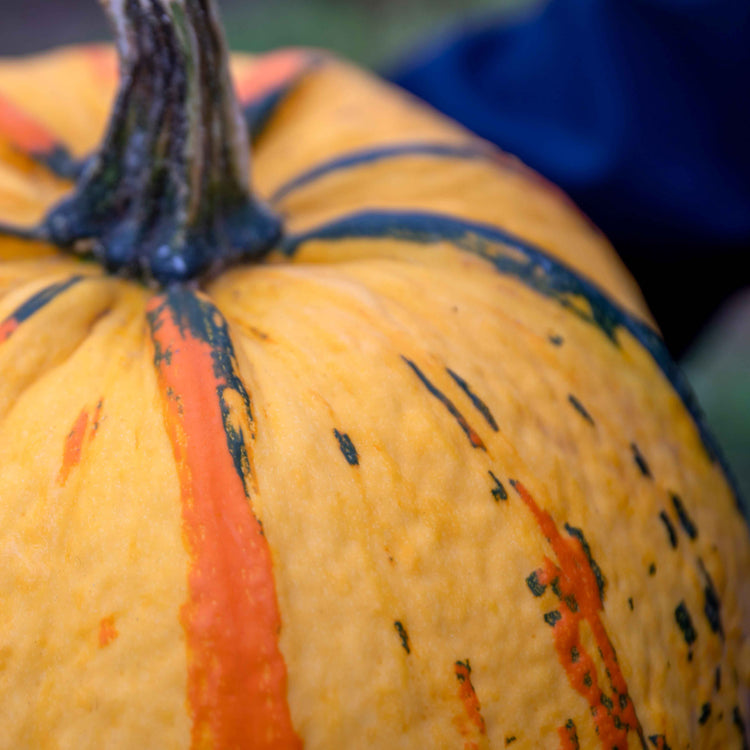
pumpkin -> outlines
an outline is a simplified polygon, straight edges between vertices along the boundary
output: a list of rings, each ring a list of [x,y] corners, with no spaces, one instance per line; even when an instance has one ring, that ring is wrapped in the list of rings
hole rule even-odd
[[[677,366],[669,358],[635,284],[606,241],[554,186],[393,87],[320,52],[293,50],[231,59],[232,81],[214,6],[207,0],[109,0],[124,76],[118,90],[115,51],[97,45],[0,63],[0,748],[463,748],[747,748],[750,713],[750,545],[736,490]],[[252,144],[252,193],[248,181],[248,136]]]

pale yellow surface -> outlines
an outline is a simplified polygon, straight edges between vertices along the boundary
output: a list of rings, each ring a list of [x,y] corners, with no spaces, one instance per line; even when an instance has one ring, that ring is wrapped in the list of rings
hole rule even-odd
[[[565,524],[581,529],[606,579],[603,618],[645,735],[664,734],[671,748],[741,748],[741,736],[732,721],[734,707],[750,718],[750,537],[719,467],[709,460],[691,418],[648,352],[621,328],[617,346],[589,323],[482,260],[443,244],[352,240],[304,245],[292,262],[275,254],[267,264],[228,271],[206,289],[229,323],[242,377],[252,399],[257,437],[253,444],[258,490],[252,501],[271,548],[282,624],[280,642],[289,677],[288,696],[293,724],[308,750],[339,748],[500,748],[559,749],[558,728],[573,718],[582,748],[600,748],[587,701],[570,686],[543,614],[560,605],[551,591],[535,599],[525,579],[555,553],[509,480],[521,480],[567,539]],[[38,290],[73,273],[92,274],[20,326],[0,348],[0,750],[190,748],[185,641],[178,613],[187,596],[187,571],[177,473],[162,414],[144,311],[148,293],[136,284],[96,277],[92,265],[37,258],[13,244],[12,261],[0,263],[0,323]],[[503,225],[587,272],[631,310],[645,312],[628,276],[584,219],[535,181],[478,164],[414,158],[356,169],[295,192],[279,206],[293,227],[307,227],[349,210],[402,205]],[[426,137],[458,143],[469,136],[347,68],[327,67],[293,93],[258,144],[253,175],[265,196],[299,171],[350,148]],[[64,482],[59,481],[66,438],[84,408],[93,414],[101,399],[100,424]],[[59,133],[76,137],[75,154],[96,142],[65,107],[90,107],[91,121],[101,123],[99,101],[81,80],[81,102],[62,96]],[[473,729],[460,698],[455,663],[468,660],[487,735]],[[479,435],[487,450],[473,447],[455,417],[419,380],[403,358],[413,361]],[[699,559],[717,587],[724,638],[712,632],[703,613],[705,581]],[[697,632],[691,660],[673,612],[684,601]],[[458,373],[488,407],[500,428],[495,432],[446,370]],[[694,541],[683,532],[670,502],[677,492],[699,531]],[[26,96],[15,67],[0,66],[0,90]],[[347,464],[333,430],[348,434],[360,455],[358,466]],[[68,57],[47,57],[29,69],[43,81],[57,63],[76,66]],[[112,617],[118,636],[102,646],[99,633],[104,619]],[[631,444],[637,444],[653,475],[645,478],[633,460]],[[679,540],[673,549],[658,514],[669,515]],[[504,484],[509,499],[495,500],[490,471]],[[587,408],[593,426],[571,406],[571,393]],[[28,112],[47,116],[30,88]],[[697,716],[708,701],[712,719],[700,727]],[[408,631],[408,654],[393,623]],[[597,651],[584,627],[584,647]],[[628,747],[642,746],[632,731]]]
[[[509,486],[508,478],[521,479],[557,522],[582,528],[607,581],[603,620],[613,642],[645,732],[666,733],[673,747],[739,747],[736,731],[728,721],[698,730],[695,712],[706,701],[729,716],[736,693],[711,696],[715,668],[744,670],[743,700],[748,703],[747,656],[740,647],[750,621],[747,533],[717,468],[710,463],[679,400],[647,354],[626,334],[619,350],[599,332],[517,283],[447,249],[415,249],[403,244],[400,261],[375,259],[230,272],[210,290],[232,324],[248,384],[258,405],[256,461],[264,467],[257,504],[277,560],[276,582],[284,615],[282,644],[290,667],[290,697],[295,725],[310,731],[310,747],[345,746],[348,737],[396,748],[457,747],[454,661],[468,658],[492,747],[504,747],[505,737],[516,736],[518,747],[558,747],[557,727],[574,718],[583,747],[598,747],[586,701],[569,687],[542,614],[555,606],[555,597],[533,598],[524,580],[551,552],[531,514]],[[670,547],[658,513],[670,509],[670,491],[681,495],[700,531],[694,543],[681,531],[677,550]],[[405,365],[401,355],[413,360],[481,435],[488,451],[473,449],[457,423]],[[727,639],[722,643],[703,619],[703,583],[696,564],[701,556],[719,590]],[[446,366],[461,374],[488,406],[501,429],[494,433],[445,371]],[[675,606],[684,599],[699,633],[692,663],[674,617]],[[360,454],[360,466],[349,467],[331,436],[333,429],[348,432]],[[632,457],[632,441],[646,454],[654,479],[643,478]],[[593,428],[568,404],[568,393],[577,395],[596,422]],[[489,470],[505,483],[510,499],[494,502]],[[392,627],[397,619],[408,629],[412,652],[406,655]],[[547,340],[552,332],[566,339],[559,349]],[[294,664],[313,679],[295,681]],[[345,245],[366,255],[366,242]],[[331,707],[343,711],[331,726]]]
[[[2,719],[1,748],[80,748],[154,746],[154,726],[162,725],[157,746],[167,748],[187,747],[189,731],[185,709],[185,648],[178,613],[186,595],[185,569],[187,557],[181,541],[181,513],[171,447],[164,433],[143,314],[144,293],[133,286],[97,279],[82,282],[79,293],[49,303],[29,330],[38,338],[39,349],[25,337],[11,336],[0,360],[0,584],[3,604],[0,618],[0,700]],[[92,415],[102,400],[99,428],[84,439],[80,464],[72,468],[64,483],[61,477],[65,440],[83,409]],[[103,619],[112,617],[118,636],[105,647],[100,646],[100,627]],[[76,309],[64,309],[73,300]]]

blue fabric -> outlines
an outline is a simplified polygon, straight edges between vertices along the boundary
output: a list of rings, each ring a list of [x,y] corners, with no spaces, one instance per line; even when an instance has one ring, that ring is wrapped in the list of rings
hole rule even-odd
[[[724,296],[750,279],[743,262],[750,244],[750,2],[746,0],[551,0],[533,16],[514,23],[487,19],[480,25],[459,29],[424,48],[390,74],[391,79],[516,156],[565,189],[610,237],[643,286],[653,308],[666,283],[688,285],[697,320],[683,320],[685,330],[671,334],[673,349],[680,351]],[[708,299],[695,300],[702,288]],[[707,266],[724,262],[723,270]]]

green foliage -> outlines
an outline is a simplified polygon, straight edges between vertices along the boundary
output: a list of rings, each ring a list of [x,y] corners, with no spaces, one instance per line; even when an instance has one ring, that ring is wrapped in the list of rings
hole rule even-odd
[[[466,22],[483,14],[508,16],[537,5],[539,0],[406,0],[360,0],[354,3],[343,0],[266,0],[262,2],[245,2],[224,2],[223,9],[230,45],[233,49],[260,52],[283,46],[310,46],[328,49],[360,64],[371,67],[386,64],[451,24]]]

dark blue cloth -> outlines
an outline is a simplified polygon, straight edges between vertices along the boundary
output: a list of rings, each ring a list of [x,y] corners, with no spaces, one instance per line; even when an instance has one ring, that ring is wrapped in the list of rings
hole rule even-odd
[[[726,295],[750,281],[745,265],[750,244],[750,2],[746,0],[551,0],[532,16],[514,23],[485,19],[482,24],[457,30],[426,47],[390,74],[391,79],[522,160],[565,189],[608,236],[638,279],[674,353],[680,353]]]

